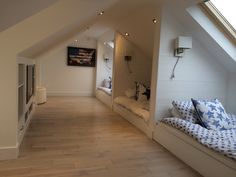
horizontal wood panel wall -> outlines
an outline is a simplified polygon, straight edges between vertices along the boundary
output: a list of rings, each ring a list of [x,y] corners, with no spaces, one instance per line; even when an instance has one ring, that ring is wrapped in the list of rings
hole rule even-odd
[[[236,100],[235,102],[236,98],[236,73],[230,73],[230,76],[228,81],[228,85],[227,100],[227,111],[232,114],[235,114],[236,116]]]
[[[225,105],[226,101],[227,85],[228,74],[224,67],[205,49],[197,39],[193,38],[193,45],[192,49],[186,50],[184,57],[180,59],[179,63],[176,68],[175,76],[177,76],[172,80],[170,80],[171,73],[175,63],[177,59],[173,56],[174,48],[174,39],[180,35],[187,36],[192,36],[190,31],[184,28],[184,26],[177,21],[177,19],[169,13],[167,15],[164,11],[162,19],[160,48],[159,57],[158,75],[157,94],[157,107],[156,105],[157,113],[154,119],[159,120],[164,117],[170,116],[169,109],[171,105],[172,100],[190,100],[191,98],[202,99],[206,99],[219,98]]]

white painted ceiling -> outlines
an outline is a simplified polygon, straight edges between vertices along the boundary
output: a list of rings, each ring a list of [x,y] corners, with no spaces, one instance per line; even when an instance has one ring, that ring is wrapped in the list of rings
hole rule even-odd
[[[112,29],[124,35],[127,31],[130,35],[126,38],[138,47],[148,58],[152,59],[153,46],[154,32],[155,24],[152,23],[153,18],[160,18],[157,16],[158,6],[158,1],[150,0],[131,0],[124,3],[124,1],[121,1],[111,8],[106,11],[104,15],[93,24],[86,32],[87,35],[97,38],[101,36],[102,32],[106,32],[108,30]]]
[[[62,29],[47,37],[28,49],[22,52],[21,55],[31,58],[35,58],[59,44],[75,36],[83,34],[90,37],[100,39],[98,38],[108,31],[117,31],[123,34],[127,31],[130,35],[127,39],[137,46],[148,58],[152,58],[154,31],[155,24],[151,23],[153,18],[157,18],[158,23],[160,19],[157,14],[159,5],[164,1],[166,5],[170,6],[170,11],[175,14],[179,21],[183,25],[191,31],[193,36],[197,39],[217,58],[225,58],[225,60],[219,60],[229,71],[234,71],[236,67],[236,63],[232,61],[218,45],[203,31],[185,11],[188,6],[195,4],[201,0],[180,0],[176,1],[170,0],[78,0],[78,2],[89,2],[105,11],[104,15],[100,16],[97,15],[98,12],[93,12],[95,15],[85,22],[72,24],[64,29]],[[38,12],[57,2],[59,0],[49,0],[45,1],[33,0],[0,0],[0,31],[12,26],[13,25]]]
[[[152,20],[156,15],[159,0],[118,0],[106,9],[106,8],[100,10],[105,10],[104,15],[100,16],[97,15],[92,18],[83,24],[73,24],[65,29],[61,30],[46,38],[41,41],[30,48],[22,52],[20,55],[31,58],[35,58],[43,53],[61,42],[66,40],[77,34],[80,35],[83,33],[88,36],[98,39],[101,35],[110,30],[118,31],[123,34],[127,31],[131,34],[128,39],[136,45],[148,58],[152,58],[154,27]],[[99,1],[91,0],[95,3],[100,3]]]
[[[6,29],[31,16],[57,2],[59,0],[0,0],[0,32]]]
[[[29,48],[23,51],[18,55],[30,58],[34,58],[40,55],[58,45],[62,42],[63,42],[79,33],[85,32],[85,31],[89,25],[90,26],[99,18],[97,14],[99,13],[100,9],[103,10],[109,8],[117,2],[119,0],[78,0],[77,2],[74,0],[74,2],[78,7],[77,11],[75,14],[78,16],[76,21],[72,22],[71,23],[71,24],[66,26],[62,29],[60,29],[57,31],[52,32],[51,35],[47,36],[46,37]],[[57,16],[53,17],[52,16],[51,19],[55,18],[59,18]],[[59,15],[63,16],[63,13]],[[70,10],[69,8],[68,11]]]

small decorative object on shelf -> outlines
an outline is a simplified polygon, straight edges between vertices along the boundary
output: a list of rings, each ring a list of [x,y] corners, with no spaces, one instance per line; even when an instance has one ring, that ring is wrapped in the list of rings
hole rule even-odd
[[[37,87],[37,92],[36,96],[37,104],[41,104],[46,103],[47,99],[46,92],[46,88],[44,87]]]

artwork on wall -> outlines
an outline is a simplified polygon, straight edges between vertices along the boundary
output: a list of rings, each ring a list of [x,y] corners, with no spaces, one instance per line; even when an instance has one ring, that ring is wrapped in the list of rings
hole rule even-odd
[[[96,61],[96,49],[84,48],[72,47],[68,47],[68,53],[67,64],[70,66],[80,66],[95,67]]]

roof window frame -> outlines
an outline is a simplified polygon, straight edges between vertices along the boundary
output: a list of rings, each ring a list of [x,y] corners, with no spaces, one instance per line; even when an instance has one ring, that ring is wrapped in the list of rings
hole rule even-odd
[[[204,1],[200,3],[200,5],[207,13],[213,20],[223,31],[230,39],[236,46],[236,30],[234,28],[220,12],[214,5],[210,0],[204,0]]]

